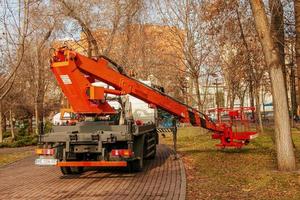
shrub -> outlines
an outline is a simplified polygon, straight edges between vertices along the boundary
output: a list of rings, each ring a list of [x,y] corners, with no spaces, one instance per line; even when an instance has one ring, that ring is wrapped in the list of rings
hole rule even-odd
[[[3,135],[3,139],[7,138],[11,136],[11,133],[9,132],[4,132]]]
[[[44,127],[44,133],[48,133],[51,132],[53,124],[49,121],[46,121]]]
[[[18,135],[13,142],[6,142],[0,143],[0,148],[3,147],[18,147],[29,146],[36,145],[37,144],[38,138],[37,136],[22,136]]]

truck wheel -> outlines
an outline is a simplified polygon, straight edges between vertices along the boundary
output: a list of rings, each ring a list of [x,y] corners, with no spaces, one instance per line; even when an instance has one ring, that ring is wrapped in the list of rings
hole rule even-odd
[[[155,158],[156,154],[156,147],[154,147],[154,151],[153,154],[152,154],[146,159],[150,159],[151,160]]]
[[[155,158],[156,152],[156,143],[157,145],[156,135],[150,138],[155,140],[151,142],[150,145],[153,146],[152,148],[148,149],[149,144],[145,138],[144,149],[144,158],[148,160],[151,160]]]
[[[60,167],[61,171],[63,175],[68,175],[72,174],[71,168],[69,167]]]
[[[129,165],[129,170],[131,173],[138,172],[142,171],[143,167],[143,160],[139,159],[132,161],[128,163]]]
[[[74,174],[79,174],[83,173],[83,167],[71,167],[71,173]]]

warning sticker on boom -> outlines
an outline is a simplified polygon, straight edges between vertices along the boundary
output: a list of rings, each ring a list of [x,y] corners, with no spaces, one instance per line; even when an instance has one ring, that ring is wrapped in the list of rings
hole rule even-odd
[[[72,83],[72,82],[69,76],[67,75],[60,75],[60,77],[65,85],[73,84]]]

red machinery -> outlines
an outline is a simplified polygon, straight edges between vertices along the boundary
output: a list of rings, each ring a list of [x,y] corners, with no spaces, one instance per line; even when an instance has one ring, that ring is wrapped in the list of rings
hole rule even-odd
[[[213,139],[220,139],[221,143],[216,145],[223,148],[229,146],[240,148],[245,144],[247,144],[251,141],[249,140],[257,137],[257,133],[249,130],[249,124],[252,113],[255,109],[255,107],[237,107],[233,108],[220,108],[212,109],[208,110],[209,115],[213,113],[217,116],[216,122],[217,126],[225,126],[224,130],[223,135],[217,134],[219,133],[214,133],[212,136]],[[249,115],[246,114],[251,114]]]
[[[177,117],[181,122],[190,123],[194,126],[200,126],[214,132],[213,139],[220,139],[221,143],[217,146],[226,147],[237,147],[239,148],[248,143],[251,138],[257,133],[253,132],[233,132],[231,123],[215,123],[206,115],[174,99],[169,96],[134,79],[122,73],[117,70],[118,66],[107,58],[103,57],[96,59],[92,59],[70,50],[66,48],[60,48],[55,52],[51,62],[51,68],[59,84],[67,98],[75,113],[87,115],[101,115],[114,114],[115,110],[105,101],[105,94],[124,95],[129,94],[150,104],[164,110]],[[92,85],[97,81],[101,81],[113,87],[115,89],[109,89]],[[232,111],[232,118],[239,116],[234,114],[237,111]]]

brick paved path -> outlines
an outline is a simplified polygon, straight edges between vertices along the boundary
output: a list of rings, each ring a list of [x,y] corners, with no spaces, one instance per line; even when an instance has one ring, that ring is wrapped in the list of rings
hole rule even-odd
[[[99,171],[88,171],[80,176],[62,176],[58,167],[38,167],[33,164],[35,158],[32,157],[16,162],[0,169],[0,199],[28,199],[32,200],[37,199],[111,199],[129,199],[178,199],[182,200],[185,199],[185,193],[186,185],[184,168],[180,160],[173,160],[172,152],[166,145],[159,145],[155,160],[150,161],[146,161],[146,165],[144,171],[139,173],[131,174],[121,170],[112,169]]]

